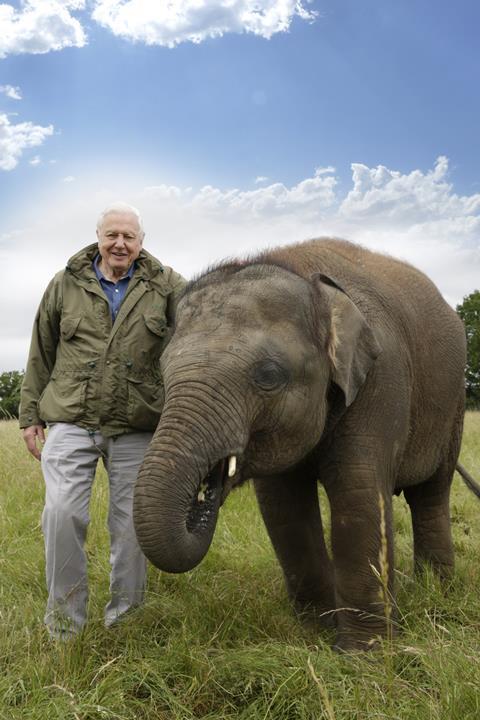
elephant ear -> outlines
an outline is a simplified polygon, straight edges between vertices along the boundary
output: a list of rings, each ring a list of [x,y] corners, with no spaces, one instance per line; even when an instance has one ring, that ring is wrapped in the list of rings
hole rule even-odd
[[[347,294],[335,280],[324,275],[318,274],[314,278],[317,288],[322,294],[327,296],[331,312],[331,318],[327,346],[327,350],[332,368],[332,379],[340,387],[344,394],[347,407],[352,404],[365,380],[370,369],[382,350],[374,332],[367,322],[363,314]]]

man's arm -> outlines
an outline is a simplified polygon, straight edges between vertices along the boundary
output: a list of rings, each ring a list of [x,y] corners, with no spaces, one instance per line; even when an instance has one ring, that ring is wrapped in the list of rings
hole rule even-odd
[[[36,459],[41,459],[37,441],[44,442],[44,424],[38,413],[38,401],[50,378],[55,362],[59,333],[60,311],[58,293],[58,281],[54,277],[45,292],[35,318],[25,376],[22,384],[20,400],[19,425],[23,430],[23,437],[29,451]]]

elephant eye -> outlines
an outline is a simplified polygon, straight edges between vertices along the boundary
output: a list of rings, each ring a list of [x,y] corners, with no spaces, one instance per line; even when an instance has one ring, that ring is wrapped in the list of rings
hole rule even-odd
[[[263,390],[275,390],[286,384],[289,378],[288,371],[274,360],[268,359],[256,363],[253,369],[253,379],[256,385]]]

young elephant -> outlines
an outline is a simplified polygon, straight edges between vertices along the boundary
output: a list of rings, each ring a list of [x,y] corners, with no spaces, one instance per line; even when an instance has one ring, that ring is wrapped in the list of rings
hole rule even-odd
[[[386,634],[385,612],[379,597],[380,552],[386,540],[389,590],[393,593],[392,494],[403,491],[412,513],[415,563],[430,562],[442,577],[450,575],[454,561],[449,514],[449,492],[460,446],[464,409],[465,332],[459,319],[424,274],[406,264],[343,241],[323,239],[268,251],[253,259],[218,266],[190,284],[178,306],[176,331],[163,357],[166,402],[160,422],[144,461],[135,491],[134,516],[137,534],[144,553],[159,569],[179,573],[197,566],[207,551],[214,533],[219,507],[232,488],[253,477],[261,512],[286,580],[289,594],[299,612],[309,612],[337,627],[337,650],[367,649],[377,636]],[[317,492],[317,480],[324,485],[331,508],[331,560],[325,546]]]

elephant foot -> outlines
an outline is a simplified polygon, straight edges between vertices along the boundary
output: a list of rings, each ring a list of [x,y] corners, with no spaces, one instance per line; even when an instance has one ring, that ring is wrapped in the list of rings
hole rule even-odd
[[[332,648],[333,651],[339,654],[355,654],[367,652],[371,652],[380,648],[381,642],[378,636],[368,640],[362,639],[357,639],[340,634]]]
[[[297,602],[294,606],[295,613],[300,622],[307,627],[317,629],[334,629],[336,626],[335,613],[335,609],[319,606],[312,603],[306,604]]]
[[[416,575],[420,577],[424,576],[426,572],[430,569],[435,573],[442,583],[447,586],[451,582],[454,577],[454,562],[440,562],[437,558],[417,556],[414,562],[414,570]]]
[[[390,625],[388,632],[385,623],[375,628],[371,627],[370,628],[360,627],[338,628],[338,632],[336,640],[332,648],[334,652],[340,653],[351,654],[363,652],[370,652],[381,649],[383,641],[392,641],[398,635],[398,631],[394,625]]]

